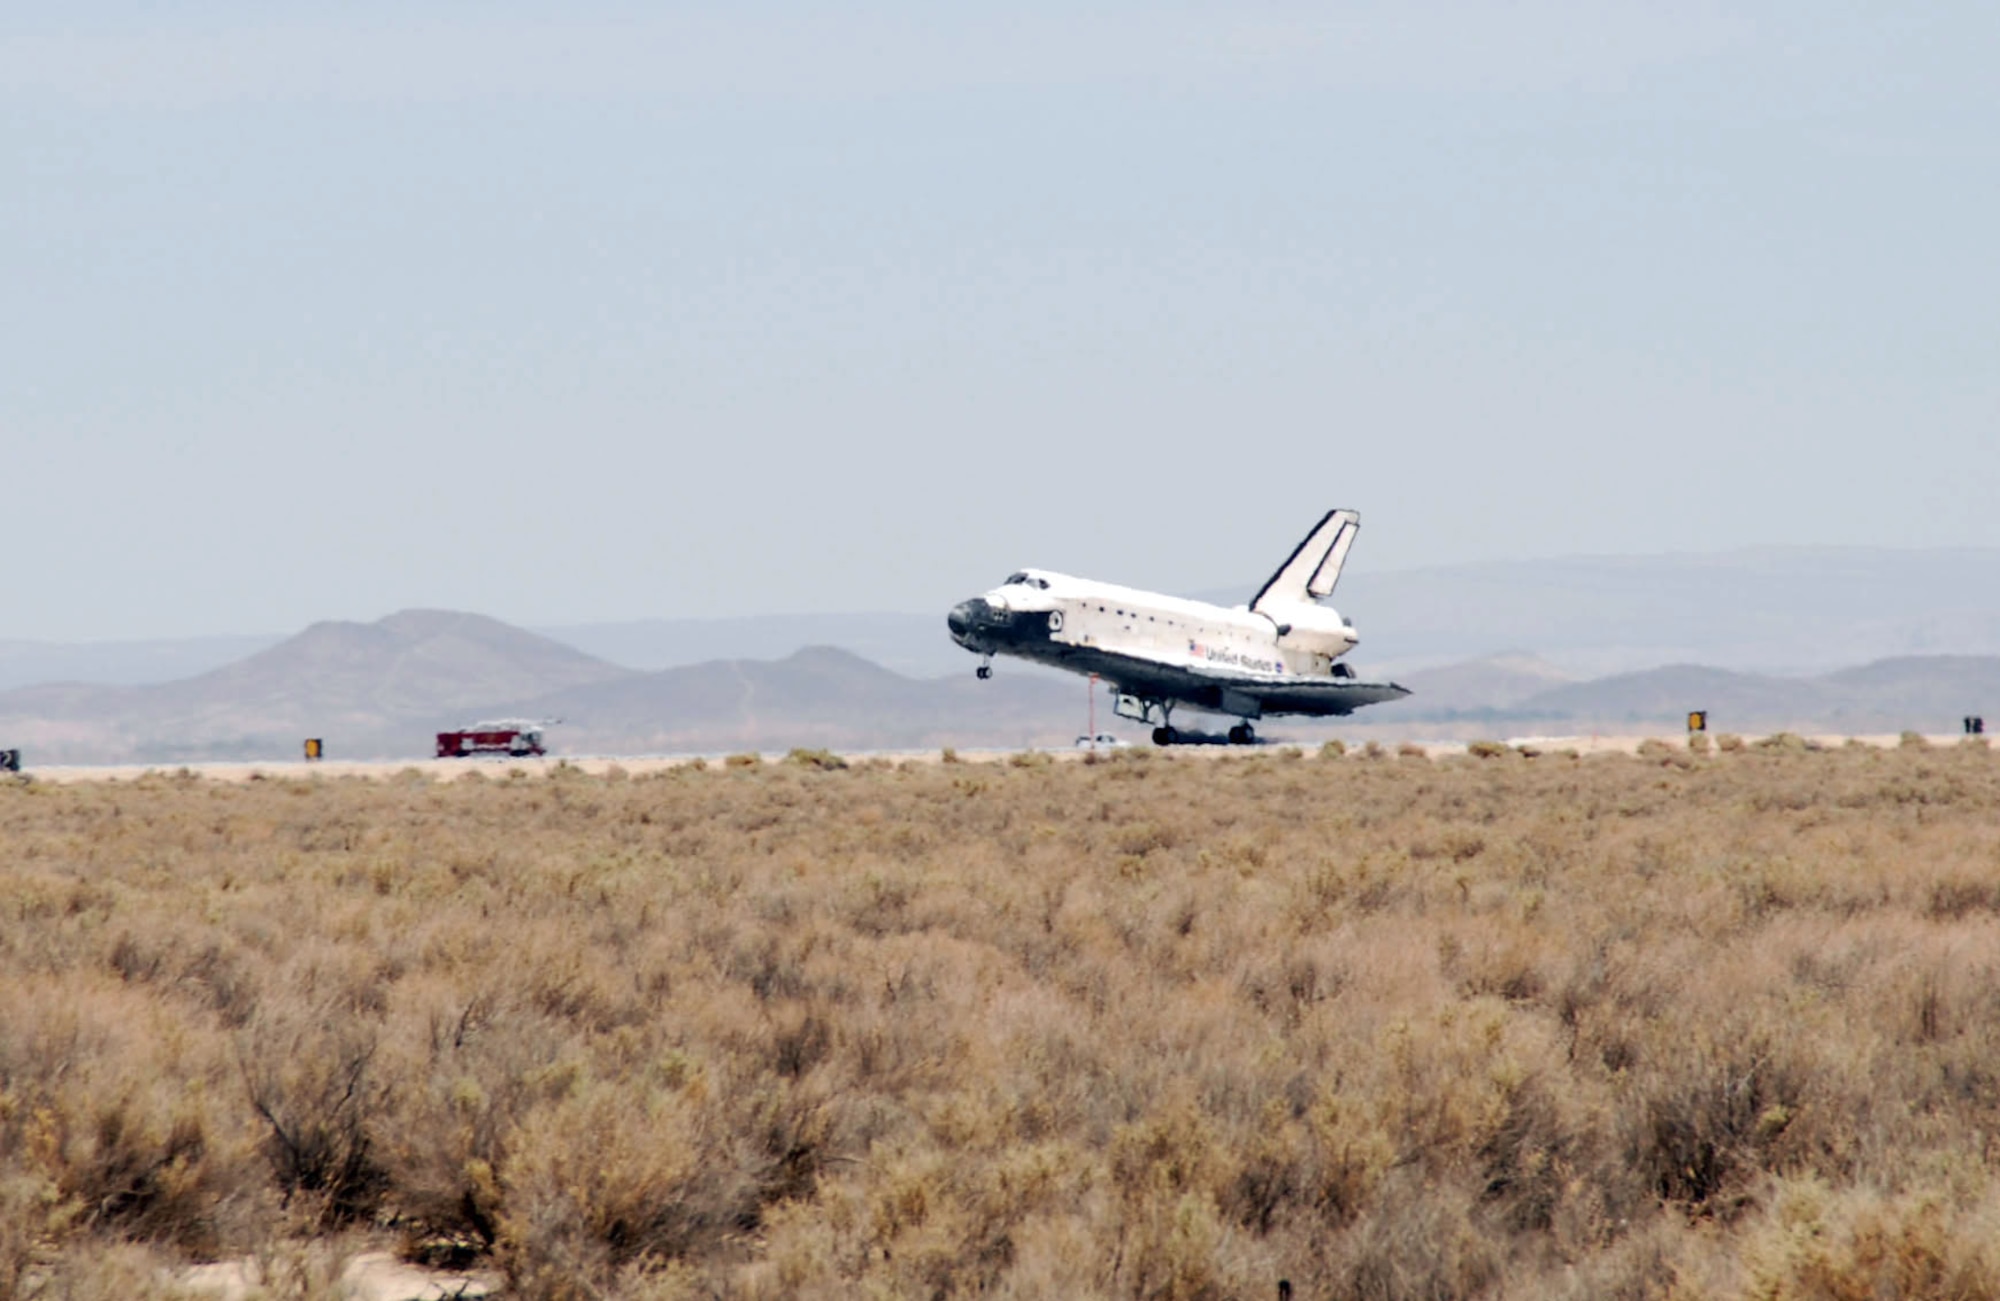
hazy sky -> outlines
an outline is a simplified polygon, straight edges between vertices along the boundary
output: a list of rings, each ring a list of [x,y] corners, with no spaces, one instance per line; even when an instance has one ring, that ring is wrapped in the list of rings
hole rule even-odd
[[[1364,512],[1355,565],[1379,570],[1483,558],[1715,549],[1771,542],[2000,546],[2000,91],[2000,11],[1990,5],[1521,3],[855,5],[264,3],[17,5],[0,23],[0,637],[105,637],[272,630],[434,604],[532,623],[816,610],[938,610],[1027,563],[1182,591],[1255,584],[1326,505]]]

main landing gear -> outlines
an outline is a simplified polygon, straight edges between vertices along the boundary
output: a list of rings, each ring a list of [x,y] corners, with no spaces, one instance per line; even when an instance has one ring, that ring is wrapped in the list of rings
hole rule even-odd
[[[993,676],[992,661],[991,653],[983,656],[975,672],[976,678],[980,680],[989,680]]]
[[[1211,734],[1183,732],[1169,725],[1162,725],[1153,729],[1152,738],[1155,744],[1162,747],[1185,744],[1216,744],[1222,739]],[[1246,721],[1231,727],[1226,734],[1227,743],[1234,746],[1245,746],[1257,744],[1257,738],[1253,728]]]
[[[1232,745],[1255,745],[1257,738],[1249,720],[1240,718],[1225,736],[1196,731],[1183,731],[1173,726],[1172,718],[1175,702],[1154,697],[1143,697],[1119,692],[1114,688],[1117,701],[1114,711],[1117,715],[1135,722],[1154,724],[1151,734],[1154,744],[1162,747],[1178,745],[1214,745],[1226,742]]]

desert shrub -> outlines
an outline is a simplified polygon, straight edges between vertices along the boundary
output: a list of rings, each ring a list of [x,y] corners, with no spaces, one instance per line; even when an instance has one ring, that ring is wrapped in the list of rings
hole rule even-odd
[[[1504,1258],[1493,1242],[1477,1231],[1470,1198],[1446,1189],[1427,1189],[1415,1172],[1403,1171],[1387,1181],[1375,1204],[1333,1248],[1328,1295],[1378,1301],[1404,1299],[1486,1296],[1502,1279]]]
[[[1427,749],[1423,746],[1414,742],[1403,742],[1397,746],[1397,753],[1400,757],[1414,759],[1428,759],[1429,755]]]
[[[504,1195],[500,1183],[514,1133],[546,1089],[564,1087],[568,1076],[550,1075],[550,1062],[563,1054],[568,1039],[555,1024],[534,1014],[515,990],[503,1001],[487,991],[468,994],[428,985],[410,991],[397,1023],[398,1035],[377,1054],[376,1070],[395,1079],[397,1085],[369,1121],[370,1151],[390,1182],[410,1255],[432,1258],[489,1251],[497,1240]]]
[[[144,996],[73,981],[68,989],[44,980],[25,980],[0,977],[0,997],[9,1013],[0,1017],[0,1216],[0,1276],[20,1280],[46,1250],[84,1235],[145,1241],[203,1254],[241,1243],[242,1220],[263,1210],[251,1138],[229,1113],[229,1079],[214,1062],[174,1063],[174,1047],[155,1038],[155,1031],[175,1024],[176,1017],[152,1017]],[[175,1088],[173,1075],[193,1066],[193,1087]]]
[[[1786,1180],[1778,1184],[1771,1222],[1749,1245],[1753,1295],[1791,1301],[1826,1301],[1887,1296],[1963,1298],[1967,1301],[1989,1301],[2000,1296],[2000,1262],[1995,1253],[1995,1208],[1991,1201],[1970,1207],[1941,1198],[1922,1196],[1885,1196],[1870,1189],[1839,1193],[1817,1178]]]
[[[1044,767],[1052,763],[1052,757],[1044,752],[1036,750],[1015,751],[1009,755],[1007,761],[1008,766],[1019,769],[1028,769]]]
[[[1930,885],[1924,910],[1926,916],[1939,921],[1956,921],[1984,911],[2000,911],[2000,884],[1987,875],[1955,874],[1932,881]]]
[[[707,1151],[700,1132],[701,1107],[676,1091],[636,1097],[633,1091],[584,1076],[565,1095],[530,1110],[511,1140],[511,1152],[500,1176],[504,1193],[499,1216],[499,1258],[516,1287],[536,1297],[585,1297],[601,1293],[625,1264],[645,1255],[669,1260],[686,1254],[717,1211],[745,1217],[756,1202],[746,1182],[737,1184],[737,1205],[711,1200],[716,1189],[702,1185],[730,1174],[728,1154]]]
[[[1723,733],[1717,737],[1717,746],[1720,751],[1733,753],[1743,751],[1746,747],[1743,738],[1735,734]]]
[[[940,759],[943,764],[954,764],[961,762],[954,747],[946,746],[940,751]]]
[[[1663,766],[1687,770],[1694,766],[1696,759],[1692,751],[1661,740],[1649,738],[1641,742],[1636,750],[1636,757],[1643,761],[1654,763]]]
[[[1120,1199],[1121,1221],[1120,1284],[1133,1295],[1196,1299],[1220,1297],[1226,1293],[1214,1256],[1222,1234],[1219,1212],[1210,1191],[1223,1158],[1211,1125],[1200,1109],[1183,1097],[1153,1116],[1121,1127],[1114,1134],[1109,1155],[1111,1177]]]
[[[222,1191],[211,1185],[213,1169],[206,1160],[207,1123],[199,1108],[175,1108],[163,1114],[130,1098],[104,1099],[91,1113],[73,1118],[88,1121],[88,1128],[70,1126],[68,1108],[53,1115],[57,1128],[49,1137],[61,1146],[62,1158],[56,1189],[75,1202],[90,1227],[200,1250],[212,1248],[211,1204]]]
[[[1343,757],[1347,752],[1347,746],[1342,740],[1335,738],[1324,741],[1319,750],[1319,758],[1334,758]]]
[[[1779,732],[1759,739],[1752,745],[1755,750],[1778,754],[1794,754],[1806,752],[1808,748],[1806,740],[1797,734],[1789,732]]]
[[[1907,749],[1928,749],[1931,743],[1922,733],[1911,730],[1905,730],[1900,733],[1898,743],[1900,748]]]
[[[1640,1087],[1641,1104],[1627,1116],[1629,1161],[1661,1198],[1696,1210],[1708,1209],[1726,1197],[1747,1198],[1747,1180],[1764,1170],[1803,1106],[1806,1077],[1773,1044],[1753,1034],[1710,1045],[1699,1044],[1667,1061],[1650,1064]]]
[[[1691,732],[1688,738],[1687,747],[1690,752],[1699,755],[1705,755],[1710,753],[1712,746],[1709,736],[1703,732]]]
[[[761,755],[754,752],[744,752],[729,755],[725,757],[724,766],[730,769],[749,769],[761,766],[763,761]]]
[[[825,749],[794,748],[787,754],[785,762],[795,766],[822,771],[845,770],[849,765],[845,759]]]
[[[1467,744],[1467,752],[1470,756],[1481,759],[1490,759],[1502,757],[1509,753],[1509,749],[1504,743],[1493,740],[1475,740]]]
[[[313,1216],[330,1224],[348,1223],[372,1213],[386,1184],[372,1153],[367,1119],[380,1106],[386,1089],[372,1072],[376,1038],[363,1026],[331,1009],[304,1009],[298,1018],[266,1012],[242,1038],[241,1065],[251,1109],[265,1126],[264,1154],[279,1192],[288,1199],[302,1196],[310,1202]]]

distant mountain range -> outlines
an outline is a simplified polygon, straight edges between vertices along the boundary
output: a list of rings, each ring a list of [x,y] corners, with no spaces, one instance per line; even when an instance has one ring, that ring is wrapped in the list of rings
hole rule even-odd
[[[26,750],[30,764],[292,758],[306,736],[323,738],[333,758],[402,758],[428,755],[434,732],[491,716],[562,719],[548,734],[558,754],[710,753],[823,746],[847,751],[955,746],[1062,746],[1086,729],[1090,701],[1081,679],[1004,664],[994,681],[977,682],[970,673],[915,679],[832,647],[808,647],[778,659],[725,659],[652,671],[624,668],[537,634],[475,614],[407,610],[372,624],[326,622],[221,668],[170,683],[137,686],[43,685],[0,692],[0,746]],[[1414,697],[1327,724],[1272,719],[1262,730],[1271,738],[1438,736],[1677,731],[1689,709],[1707,709],[1717,730],[1951,731],[1964,714],[2000,714],[2000,656],[1901,657],[1809,677],[1780,677],[1688,665],[1581,680],[1543,659],[1515,654],[1414,671],[1404,677]],[[1108,699],[1098,698],[1097,726],[1139,740],[1140,730],[1111,718]]]
[[[1540,725],[1588,725],[1592,731],[1640,731],[1678,725],[1689,711],[1704,710],[1723,731],[1817,731],[1855,735],[1911,731],[1949,733],[1968,715],[1990,716],[2000,726],[2000,658],[1987,655],[1911,655],[1797,680],[1682,664],[1549,688],[1511,704],[1459,715],[1468,722],[1485,713],[1495,721],[1531,721]]]
[[[433,732],[491,715],[562,717],[550,740],[570,752],[641,753],[823,745],[852,749],[1066,743],[1087,726],[1084,685],[1061,674],[1007,663],[993,682],[974,682],[971,657],[948,641],[940,612],[639,621],[530,631],[473,614],[410,610],[370,624],[321,622],[294,636],[66,644],[0,640],[0,747],[21,747],[41,763],[291,757],[307,735],[324,737],[333,755],[394,758],[428,753]],[[1267,735],[1446,735],[1678,729],[1687,710],[1707,709],[1722,729],[1951,730],[1964,714],[2000,714],[2000,550],[1932,551],[1790,548],[1713,554],[1496,563],[1347,576],[1336,602],[1362,629],[1357,668],[1401,680],[1415,696],[1332,724],[1270,723]],[[1099,727],[1139,735],[1099,710]],[[1201,594],[1227,603],[1248,591]]]
[[[330,756],[354,758],[414,758],[429,754],[435,732],[487,717],[561,718],[549,733],[556,748],[573,753],[677,753],[802,745],[858,749],[949,745],[1053,745],[1073,740],[1088,705],[1083,682],[1029,671],[978,684],[969,674],[940,679],[908,679],[843,650],[807,647],[777,661],[727,660],[652,672],[619,667],[537,634],[475,614],[407,610],[372,624],[325,622],[230,665],[176,682],[138,686],[58,683],[0,692],[0,745],[24,749],[35,763],[173,762],[297,757],[306,736],[323,738]]]
[[[912,677],[938,677],[968,667],[972,659],[946,636],[943,611],[923,614],[881,613],[775,615],[713,619],[663,619],[542,627],[539,632],[598,657],[633,669],[656,670],[726,660],[777,660],[807,646],[836,646],[899,674]]]
[[[612,682],[561,689],[520,703],[513,709],[532,716],[561,717],[566,725],[553,731],[563,745],[582,753],[663,753],[822,747],[847,750],[933,748],[945,745],[1026,747],[1069,744],[1086,726],[1088,687],[1082,679],[1036,673],[1003,673],[984,683],[967,674],[914,680],[832,647],[806,647],[779,661],[726,660],[632,675]],[[1099,703],[1100,722],[1110,723],[1109,702]]]
[[[1363,640],[1354,658],[1365,672],[1400,675],[1527,650],[1551,670],[1575,679],[1697,662],[1752,673],[1819,673],[1884,658],[1938,655],[2000,655],[2000,549],[1766,548],[1719,553],[1493,562],[1385,572],[1368,568],[1365,544],[1336,594],[1336,604],[1359,625]],[[656,619],[536,628],[545,637],[630,670],[658,670],[720,660],[778,660],[807,645],[838,646],[908,677],[931,677],[964,670],[969,658],[943,635],[943,608],[927,612],[781,615],[720,619]],[[269,635],[142,641],[67,643],[0,640],[0,690],[49,681],[129,686],[170,682],[218,669],[285,639]],[[1230,605],[1248,598],[1258,574],[1237,589],[1191,593]],[[1022,562],[1060,562],[1023,552]]]
[[[1356,622],[1363,639],[1354,657],[1365,672],[1397,675],[1527,650],[1552,669],[1572,677],[1591,677],[1683,663],[1707,663],[1745,672],[1792,674],[1824,672],[1878,659],[1918,655],[2000,655],[2000,549],[1762,548],[1719,553],[1492,562],[1399,571],[1369,570],[1361,556],[1342,580],[1333,603]],[[650,670],[724,658],[778,658],[803,645],[837,645],[906,675],[929,676],[961,670],[967,657],[942,634],[943,608],[930,613],[775,616],[716,620],[657,620],[540,629],[548,635],[617,663]],[[1248,575],[1241,588],[1189,593],[1224,605],[1246,602],[1262,575]],[[1055,558],[1023,556],[1023,563],[1051,563]]]
[[[305,736],[337,737],[350,755],[419,754],[426,730],[453,725],[460,713],[494,702],[627,677],[631,672],[532,633],[475,614],[408,610],[371,624],[326,621],[226,666],[178,681],[137,686],[61,683],[0,692],[0,735],[48,761],[167,761],[296,755]]]

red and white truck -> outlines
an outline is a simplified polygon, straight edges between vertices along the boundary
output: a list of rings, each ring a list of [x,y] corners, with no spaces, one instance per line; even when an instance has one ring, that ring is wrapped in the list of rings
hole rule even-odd
[[[436,733],[436,756],[440,758],[463,757],[484,754],[502,754],[514,757],[540,756],[546,754],[542,722],[530,720],[490,720],[472,723],[461,729]]]

